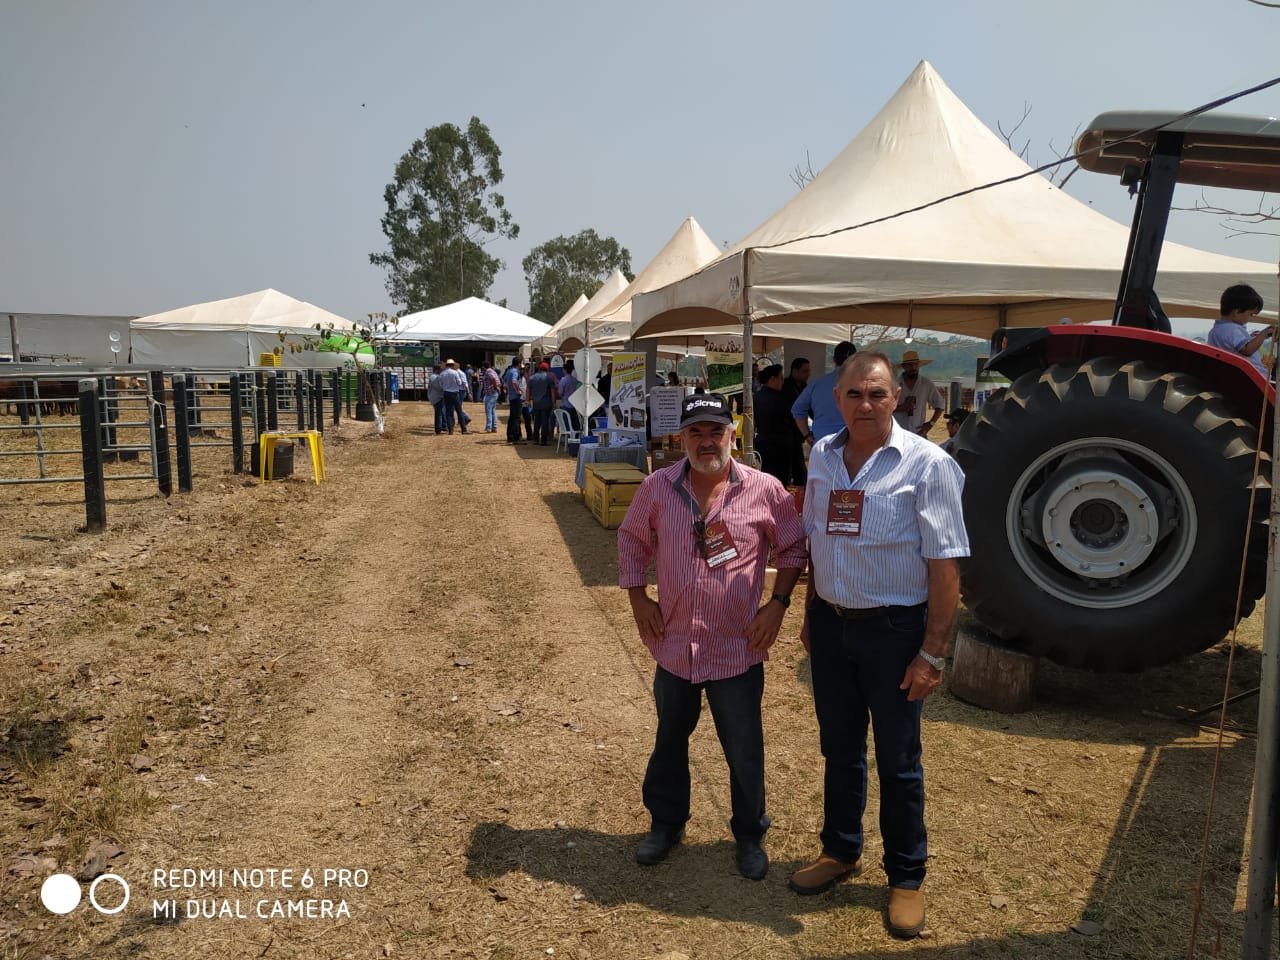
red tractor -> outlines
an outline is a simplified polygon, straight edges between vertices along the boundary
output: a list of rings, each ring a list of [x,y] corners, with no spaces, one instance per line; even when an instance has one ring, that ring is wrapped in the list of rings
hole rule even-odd
[[[1280,191],[1280,123],[1271,118],[1204,114],[1183,120],[1171,114],[1108,113],[1097,118],[1077,142],[1078,163],[1087,170],[1118,174],[1136,196],[1136,209],[1112,325],[998,329],[988,365],[1013,383],[965,422],[954,448],[966,475],[965,516],[973,551],[963,570],[963,597],[968,607],[1008,645],[1065,665],[1107,672],[1138,672],[1218,643],[1234,625],[1242,561],[1244,617],[1265,589],[1275,389],[1247,359],[1173,334],[1156,293],[1157,269],[1175,183]]]

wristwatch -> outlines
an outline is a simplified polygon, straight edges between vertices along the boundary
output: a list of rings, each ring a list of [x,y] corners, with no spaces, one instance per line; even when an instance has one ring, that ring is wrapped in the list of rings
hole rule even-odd
[[[917,652],[921,659],[939,671],[943,670],[945,666],[945,658],[932,655],[922,648]]]
[[[771,601],[777,601],[785,608],[783,609],[789,608],[791,601],[791,596],[775,593],[770,597]]]

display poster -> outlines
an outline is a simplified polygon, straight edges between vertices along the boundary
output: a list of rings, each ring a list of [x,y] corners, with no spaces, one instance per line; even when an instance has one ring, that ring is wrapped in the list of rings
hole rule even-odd
[[[506,353],[494,353],[494,368],[498,373],[501,378],[511,363],[516,354]]]
[[[685,395],[684,387],[663,386],[651,388],[649,394],[650,430],[652,438],[668,436],[679,432],[682,401]]]
[[[646,424],[646,355],[642,353],[615,353],[612,359],[612,374],[608,404],[609,430],[614,431],[636,431],[643,438]]]
[[[710,393],[735,394],[742,392],[743,378],[743,343],[741,335],[717,335],[705,337],[705,353],[707,377],[707,388]]]

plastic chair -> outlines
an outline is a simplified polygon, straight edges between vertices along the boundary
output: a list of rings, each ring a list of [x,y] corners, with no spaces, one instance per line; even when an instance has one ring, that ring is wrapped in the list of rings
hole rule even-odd
[[[567,410],[556,407],[553,412],[557,427],[556,451],[560,451],[562,444],[567,452],[570,441],[581,441],[580,431],[574,429]]]

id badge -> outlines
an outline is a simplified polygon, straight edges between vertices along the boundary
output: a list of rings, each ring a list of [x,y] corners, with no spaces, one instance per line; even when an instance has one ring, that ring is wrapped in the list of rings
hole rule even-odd
[[[842,536],[860,536],[865,492],[861,490],[832,490],[829,497],[826,531],[829,535]]]
[[[738,553],[735,542],[725,523],[721,521],[706,524],[705,557],[708,567],[713,569],[737,557]]]

